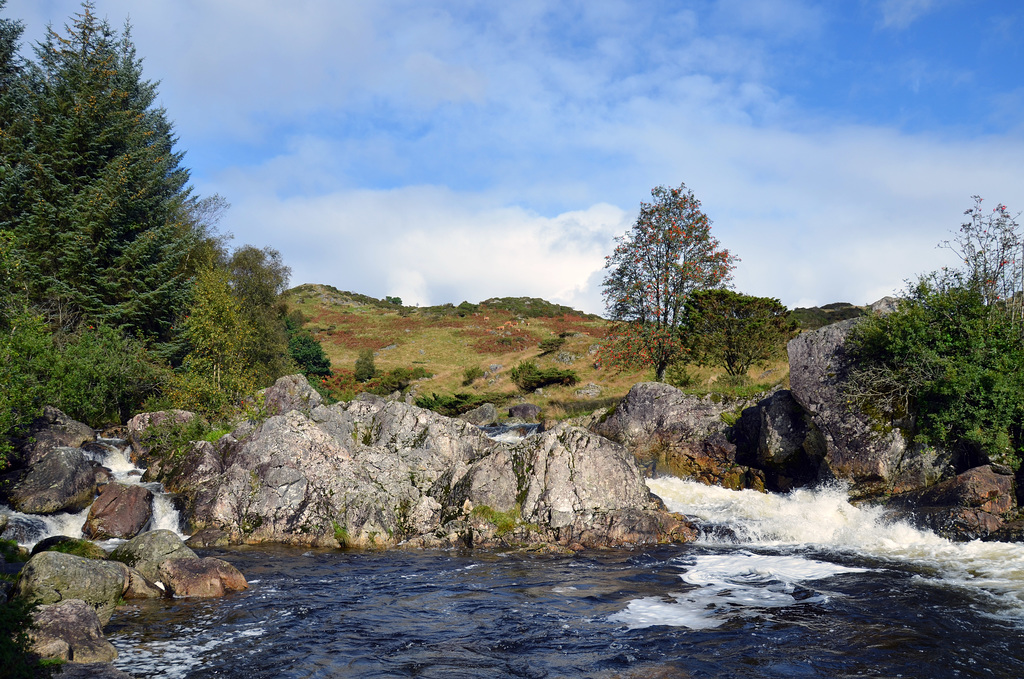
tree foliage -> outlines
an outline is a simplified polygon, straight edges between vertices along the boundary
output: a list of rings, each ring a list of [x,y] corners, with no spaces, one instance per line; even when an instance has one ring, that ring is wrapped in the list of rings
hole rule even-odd
[[[355,362],[355,377],[358,382],[366,382],[374,378],[377,373],[374,361],[373,351],[370,349],[362,349]]]
[[[663,380],[666,367],[681,357],[685,349],[681,330],[686,300],[696,291],[721,287],[728,283],[736,260],[711,234],[711,220],[702,212],[699,201],[684,184],[677,188],[656,187],[652,191],[653,202],[641,204],[640,213],[630,232],[617,240],[614,253],[606,258],[607,273],[603,283],[605,304],[609,317],[616,322],[607,358],[612,365],[654,368],[657,380]]]
[[[894,313],[872,316],[854,329],[845,347],[849,361],[847,394],[869,411],[909,428],[920,443],[943,446],[959,454],[963,467],[993,461],[1019,467],[1024,451],[1024,347],[1020,327],[1020,280],[1013,277],[1020,265],[1014,250],[1021,242],[1017,224],[1000,204],[991,217],[979,215],[981,201],[978,197],[954,244],[942,243],[962,256],[963,268],[947,269],[923,277],[906,291]]]
[[[792,333],[793,327],[786,307],[778,299],[743,295],[726,289],[695,291],[686,302],[686,327],[692,360],[698,363],[723,366],[731,377],[743,375],[754,365],[764,363],[779,355]]]

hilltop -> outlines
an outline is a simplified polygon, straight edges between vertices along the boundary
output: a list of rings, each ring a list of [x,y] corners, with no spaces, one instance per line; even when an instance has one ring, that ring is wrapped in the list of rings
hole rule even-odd
[[[363,387],[354,381],[354,366],[361,350],[371,349],[378,373],[404,370],[414,396],[465,394],[471,399],[533,403],[545,409],[545,416],[558,418],[580,414],[618,401],[634,383],[651,379],[645,372],[619,372],[601,368],[600,353],[610,322],[598,316],[536,298],[507,297],[426,307],[404,306],[398,298],[381,299],[320,284],[303,284],[285,292],[283,298],[290,312],[300,311],[306,327],[322,345],[336,373],[326,384],[336,398],[350,398]],[[510,378],[509,372],[522,361],[534,361],[540,369],[572,369],[580,378],[575,386],[547,386],[539,393],[522,394]],[[819,308],[794,310],[793,317],[803,331],[864,313],[864,309],[843,302]],[[785,383],[788,378],[788,366],[784,354],[772,366],[752,369],[744,392]],[[683,375],[674,375],[677,385],[693,391],[710,391],[724,372],[716,369],[688,367]]]

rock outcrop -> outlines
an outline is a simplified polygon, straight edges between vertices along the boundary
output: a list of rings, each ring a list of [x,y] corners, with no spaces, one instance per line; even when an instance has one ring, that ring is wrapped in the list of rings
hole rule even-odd
[[[650,475],[665,474],[695,479],[710,485],[720,485],[734,489],[749,488],[764,490],[764,476],[760,471],[738,462],[735,447],[724,435],[728,427],[725,415],[737,411],[737,404],[717,402],[711,398],[688,395],[667,384],[648,382],[634,385],[624,399],[607,418],[591,427],[595,432],[622,444],[633,453]]]
[[[17,483],[9,494],[10,504],[18,511],[30,514],[51,514],[59,511],[76,512],[83,510],[91,504],[97,492],[97,464],[87,459],[80,448],[57,447],[47,452],[31,466],[21,481]]]
[[[852,482],[851,491],[857,497],[881,496],[927,486],[949,475],[956,462],[953,455],[945,451],[908,444],[897,422],[881,422],[862,411],[842,389],[848,366],[843,348],[845,341],[858,319],[851,319],[802,334],[788,343],[791,394],[809,415],[810,435],[821,449],[820,480],[837,479]]]
[[[512,445],[491,440],[476,426],[398,401],[369,399],[312,408],[308,414],[295,410],[271,417],[250,431],[240,430],[218,442],[224,470],[180,485],[194,529],[217,528],[231,534],[233,542],[277,542],[318,545],[382,546],[400,544],[434,546],[549,542],[597,546],[687,538],[687,524],[669,516],[649,494],[632,457],[624,448],[585,430],[563,426]]]
[[[808,414],[795,400],[789,390],[777,390],[753,406],[744,409],[732,429],[731,437],[737,448],[736,458],[739,463],[764,471],[766,489],[775,492],[787,492],[796,487],[812,484],[818,479],[824,445]]]

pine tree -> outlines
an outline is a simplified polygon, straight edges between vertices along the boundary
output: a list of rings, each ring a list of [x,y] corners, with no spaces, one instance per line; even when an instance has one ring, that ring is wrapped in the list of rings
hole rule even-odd
[[[24,265],[29,301],[46,311],[52,325],[69,329],[83,320],[111,325],[127,333],[168,341],[175,316],[184,308],[196,264],[189,259],[207,235],[187,218],[191,198],[187,174],[164,110],[154,105],[157,84],[145,80],[127,26],[121,35],[95,16],[92,4],[87,1],[64,36],[51,29],[36,51],[37,62],[29,69],[31,125],[24,135],[17,171],[23,174],[22,201],[0,217],[16,235],[16,248]]]

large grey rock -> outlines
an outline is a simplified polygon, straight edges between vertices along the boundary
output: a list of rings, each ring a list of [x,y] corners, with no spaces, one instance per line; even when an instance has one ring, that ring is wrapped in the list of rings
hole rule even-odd
[[[737,462],[735,446],[725,439],[724,433],[728,427],[725,415],[743,407],[743,403],[726,402],[712,398],[689,395],[667,384],[655,382],[637,383],[607,418],[592,425],[591,430],[626,446],[650,474],[666,474],[695,479],[711,485],[721,485],[735,489],[744,488],[764,489],[763,474]]]
[[[54,448],[48,452],[31,467],[23,479],[15,485],[9,496],[12,507],[18,511],[29,514],[49,514],[61,511],[77,512],[91,505],[97,491],[96,464],[87,459],[80,448]]]
[[[831,478],[852,481],[851,494],[862,497],[904,491],[929,485],[939,480],[951,470],[955,462],[952,455],[944,451],[909,445],[896,422],[882,422],[864,413],[843,389],[849,361],[843,349],[847,336],[860,319],[851,319],[800,335],[789,342],[790,384],[793,397],[809,414],[815,440],[820,444],[821,476],[823,480]]]
[[[485,426],[493,424],[497,421],[498,417],[497,409],[494,404],[486,403],[459,416],[459,419],[466,421],[477,426]]]
[[[508,414],[510,418],[521,420],[528,422],[533,422],[537,420],[541,412],[540,406],[528,403],[513,405],[508,410]]]
[[[40,607],[33,615],[34,628],[30,633],[33,651],[43,658],[58,659],[75,663],[103,663],[113,661],[117,656],[116,648],[103,636],[100,620],[94,608],[84,601],[77,599],[67,599],[54,604]]]
[[[292,410],[296,410],[308,415],[312,410],[321,405],[323,400],[320,394],[310,385],[304,375],[298,374],[280,378],[264,392],[264,409],[270,415],[282,415]]]
[[[823,446],[807,414],[787,390],[778,390],[756,404],[743,410],[741,416],[733,427],[732,438],[737,448],[737,461],[764,471],[766,478],[766,489],[777,492],[787,492],[795,487],[812,483],[818,478],[818,469],[823,452]]]
[[[22,449],[25,465],[30,466],[34,465],[53,449],[61,447],[76,448],[95,439],[95,431],[83,423],[73,420],[57,408],[46,406],[41,417],[32,423],[29,440],[24,445]]]
[[[171,559],[198,559],[197,555],[183,543],[180,537],[172,531],[163,529],[143,533],[114,549],[109,558],[133,568],[149,581],[156,582],[160,579],[158,568],[162,562]]]
[[[131,538],[137,535],[149,521],[152,515],[152,505],[153,493],[143,486],[112,483],[105,486],[90,508],[88,516],[82,530],[84,535],[93,539],[101,540],[113,538]]]
[[[102,624],[108,622],[118,602],[126,590],[130,576],[128,568],[122,563],[94,560],[54,551],[46,551],[33,556],[23,568],[17,587],[17,596],[45,604],[50,604],[70,599],[81,599],[94,608]]]
[[[521,541],[566,543],[581,534],[593,545],[613,526],[620,538],[647,541],[683,536],[685,532],[653,503],[632,457],[620,446],[587,431],[568,428],[529,438],[517,446],[491,440],[472,424],[400,402],[372,399],[316,407],[308,417],[296,410],[270,418],[229,448],[224,459],[224,473],[192,490],[194,528],[219,528],[232,535],[234,541],[356,546],[486,544],[498,536],[473,528],[475,505],[506,515],[520,529]],[[636,512],[631,518],[614,519],[615,512]],[[625,530],[626,526],[651,528],[651,533]]]

